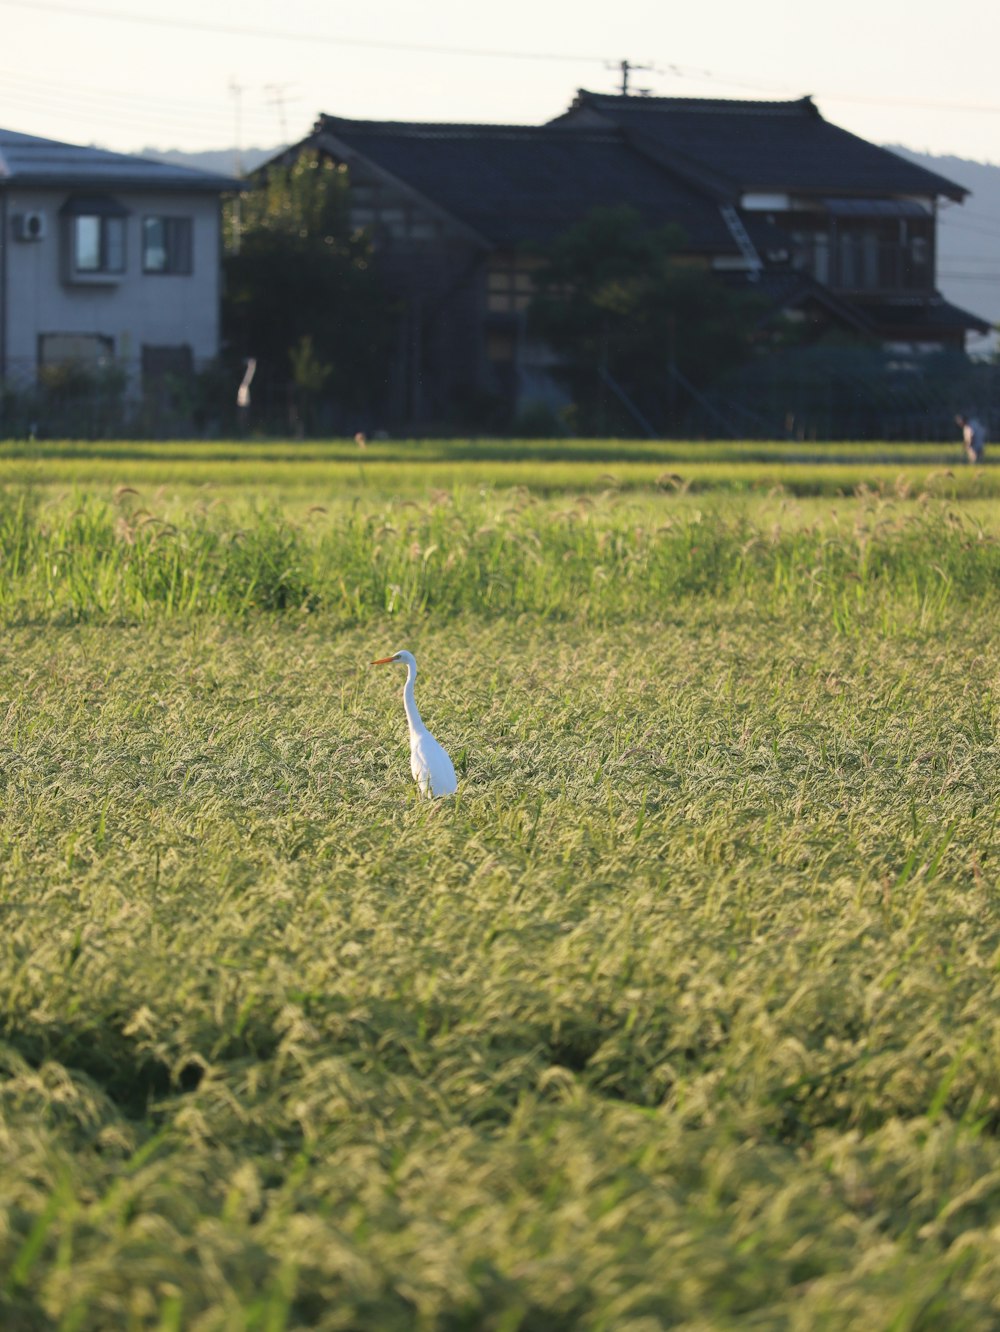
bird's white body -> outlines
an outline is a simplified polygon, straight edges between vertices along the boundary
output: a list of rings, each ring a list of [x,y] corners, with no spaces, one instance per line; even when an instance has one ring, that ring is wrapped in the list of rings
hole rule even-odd
[[[407,651],[401,651],[388,658],[381,659],[374,664],[402,663],[407,666],[407,675],[403,690],[403,702],[408,724],[412,773],[422,797],[433,798],[455,794],[457,788],[457,781],[453,765],[446,751],[431,734],[423,722],[415,701],[414,687],[417,671],[415,658]]]

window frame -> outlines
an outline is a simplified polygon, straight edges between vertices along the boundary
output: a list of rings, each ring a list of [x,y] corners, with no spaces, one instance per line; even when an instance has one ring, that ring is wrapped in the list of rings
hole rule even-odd
[[[124,217],[103,215],[99,213],[80,213],[71,217],[71,269],[74,280],[90,281],[121,280],[127,269],[127,230]],[[96,266],[84,265],[81,261],[81,227],[87,223],[95,223],[97,229]]]
[[[523,315],[529,308],[537,292],[535,276],[543,261],[534,255],[498,251],[491,254],[486,270],[486,289],[485,296],[487,313],[497,315]]]
[[[141,222],[140,239],[141,270],[144,276],[163,277],[188,277],[194,274],[194,219],[188,214],[155,213],[144,215]],[[151,266],[147,260],[151,247],[147,240],[147,229],[150,224],[159,224],[163,230],[163,245],[164,263],[162,267]]]
[[[121,282],[127,274],[129,258],[128,226],[129,210],[109,195],[70,196],[60,210],[64,242],[64,278],[71,284],[91,285]],[[84,256],[89,260],[92,255],[96,262],[84,264]]]

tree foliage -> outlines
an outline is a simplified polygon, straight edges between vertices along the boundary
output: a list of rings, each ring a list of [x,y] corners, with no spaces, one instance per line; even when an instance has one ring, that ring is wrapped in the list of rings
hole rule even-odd
[[[683,234],[678,227],[650,228],[635,210],[624,206],[596,210],[548,247],[544,265],[536,275],[536,294],[530,313],[531,330],[564,358],[563,374],[574,394],[582,427],[604,431],[615,425],[615,400],[609,392],[609,380],[645,411],[662,420],[673,415],[682,378],[699,389],[751,355],[751,334],[762,310],[758,298],[725,287],[712,272],[683,260]]]
[[[385,378],[393,315],[374,268],[370,237],[350,227],[346,170],[316,153],[307,153],[289,165],[269,169],[257,186],[230,209],[223,309],[224,333],[233,354],[258,359],[258,381],[280,388],[287,386],[292,396],[307,393],[313,411],[318,393],[342,407],[363,410]],[[308,361],[308,383],[303,382],[303,360]]]

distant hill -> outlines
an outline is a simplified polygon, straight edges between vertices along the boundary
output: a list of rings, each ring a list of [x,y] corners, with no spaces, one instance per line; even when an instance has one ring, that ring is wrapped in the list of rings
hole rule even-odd
[[[963,205],[947,204],[939,211],[938,277],[940,290],[953,303],[993,323],[1000,324],[1000,167],[949,155],[938,156],[920,153],[895,145],[886,145],[890,150],[949,179],[971,191],[971,195]],[[236,151],[231,148],[194,153],[145,149],[143,155],[167,162],[224,174],[234,174],[237,168]],[[247,148],[240,150],[239,163],[245,173],[251,171],[279,151],[280,146],[269,148]],[[997,335],[969,339],[969,351],[984,353],[1000,345]]]
[[[236,174],[238,167],[245,173],[252,171],[263,162],[280,151],[279,147],[265,149],[254,147],[239,150],[239,162],[237,162],[237,151],[231,148],[198,152],[186,152],[179,150],[160,150],[152,148],[143,148],[141,155],[155,160],[218,174],[231,175]]]

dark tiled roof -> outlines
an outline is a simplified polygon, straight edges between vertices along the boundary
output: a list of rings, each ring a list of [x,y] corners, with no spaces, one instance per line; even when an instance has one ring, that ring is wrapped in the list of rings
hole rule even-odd
[[[983,334],[989,333],[992,326],[980,317],[957,307],[936,293],[929,300],[895,301],[872,304],[865,303],[863,307],[865,313],[883,336],[890,335],[894,329],[904,329],[913,325],[930,326],[943,330],[970,330]]]
[[[814,302],[821,304],[837,318],[861,331],[881,338],[890,337],[898,330],[903,336],[912,327],[944,331],[962,329],[988,333],[990,326],[980,318],[951,304],[935,291],[925,299],[906,297],[880,301],[856,300],[836,293],[806,274],[787,269],[763,272],[750,284],[746,274],[727,275],[728,283],[755,291],[767,299],[771,314],[781,310],[804,306]]]
[[[576,120],[591,123],[597,118],[658,142],[672,153],[690,160],[694,171],[708,169],[732,183],[734,190],[795,190],[826,195],[847,193],[943,195],[960,201],[968,192],[959,185],[827,122],[809,98],[785,102],[764,102],[709,99],[606,96],[581,90],[570,111],[552,123],[570,129]]]
[[[690,249],[716,253],[736,253],[736,247],[714,201],[634,150],[617,130],[568,132],[539,127],[360,122],[324,116],[317,125],[316,138],[325,135],[402,181],[498,246],[548,241],[600,206],[628,203],[653,226],[676,222],[685,232]]]
[[[137,156],[116,153],[101,149],[79,146],[0,129],[0,188],[7,184],[64,188],[128,188],[220,192],[240,189],[240,182],[235,179]]]

